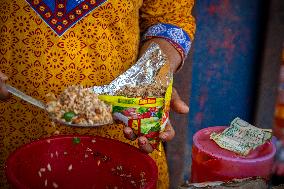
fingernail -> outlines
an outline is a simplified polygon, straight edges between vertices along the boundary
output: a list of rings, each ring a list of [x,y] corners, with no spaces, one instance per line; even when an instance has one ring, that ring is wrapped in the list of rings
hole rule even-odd
[[[130,136],[130,140],[134,141],[135,139],[136,141],[136,136],[133,132]]]
[[[187,111],[185,112],[189,111],[189,107],[184,101],[183,103],[183,107],[184,111]]]
[[[168,136],[168,134],[164,133],[163,132],[160,136],[160,137],[162,140],[166,140]]]
[[[132,134],[132,131],[127,129],[126,128],[125,133],[129,135]]]
[[[143,141],[140,141],[140,143],[142,146],[146,145],[146,141],[145,140],[141,140]]]
[[[189,107],[187,105],[185,108],[186,113],[187,112],[189,111]]]
[[[0,79],[5,80],[9,79],[8,78],[6,75],[2,74],[0,75]]]

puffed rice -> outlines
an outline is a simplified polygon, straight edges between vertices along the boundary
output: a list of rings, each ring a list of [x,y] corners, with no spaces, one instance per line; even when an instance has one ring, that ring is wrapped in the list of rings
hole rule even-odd
[[[83,88],[82,86],[70,86],[64,90],[61,94],[58,99],[47,102],[47,110],[55,119],[60,120],[66,122],[63,118],[64,114],[68,112],[73,112],[77,115],[71,119],[71,123],[76,124],[82,125],[86,125],[103,124],[112,123],[112,107],[99,99],[97,94],[87,88]]]

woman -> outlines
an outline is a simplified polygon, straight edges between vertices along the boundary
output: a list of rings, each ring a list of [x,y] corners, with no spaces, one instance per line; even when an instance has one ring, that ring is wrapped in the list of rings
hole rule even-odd
[[[67,86],[79,84],[86,86],[100,85],[107,84],[130,67],[152,42],[158,43],[169,58],[173,71],[179,69],[189,50],[195,29],[195,24],[191,12],[194,0],[158,0],[154,1],[146,0],[95,0],[1,0],[0,5],[0,72],[0,97],[7,100],[0,101],[0,162],[1,188],[6,188],[7,184],[4,177],[4,163],[10,152],[14,150],[21,145],[35,139],[54,134],[74,133],[99,135],[116,139],[136,145],[137,141],[130,142],[124,138],[123,125],[113,125],[97,128],[83,129],[52,125],[45,112],[13,96],[9,96],[4,84],[6,82],[32,96],[46,102],[45,94],[52,92],[59,94]],[[159,170],[159,179],[158,188],[169,188],[168,177],[165,155],[161,156],[155,151],[150,154],[156,160]],[[182,113],[188,113],[188,108],[180,99],[175,90],[173,96],[173,108]],[[139,137],[138,142],[139,147],[147,152],[153,151],[145,137]],[[165,141],[170,140],[175,133],[169,124],[164,132],[159,136]],[[134,135],[131,129],[125,127],[124,131],[127,138],[134,140]],[[144,32],[144,38],[140,40],[140,32]]]

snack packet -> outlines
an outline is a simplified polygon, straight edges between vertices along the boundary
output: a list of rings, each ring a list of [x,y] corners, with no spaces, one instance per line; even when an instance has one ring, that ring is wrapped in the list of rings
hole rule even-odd
[[[157,44],[153,43],[141,58],[137,61],[138,62],[108,85],[95,87],[93,89],[95,93],[99,94],[99,99],[113,106],[113,115],[115,119],[121,121],[127,126],[131,127],[137,136],[141,136],[143,135],[147,138],[154,149],[157,149],[159,142],[159,133],[164,130],[169,118],[170,104],[171,95],[172,91],[173,75],[170,70],[170,64],[160,48]]]

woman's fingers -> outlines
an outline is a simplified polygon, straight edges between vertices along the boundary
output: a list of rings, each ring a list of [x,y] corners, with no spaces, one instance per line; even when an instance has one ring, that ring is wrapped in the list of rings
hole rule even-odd
[[[151,153],[153,150],[153,149],[149,142],[147,138],[143,136],[142,136],[138,138],[138,145],[141,150],[147,153]],[[125,127],[124,130],[124,135],[127,139],[131,140],[135,140],[137,137],[133,131],[130,127]]]
[[[153,148],[146,137],[142,136],[138,138],[138,145],[140,149],[147,153],[149,153],[153,152],[154,149]]]
[[[7,90],[5,86],[5,84],[1,83],[0,84],[0,100],[4,100],[5,99],[9,96],[9,92]]]
[[[1,72],[0,73],[0,80],[5,81],[6,80],[9,78],[4,74]],[[2,81],[0,81],[0,82],[1,82]]]
[[[173,139],[175,135],[175,132],[170,122],[168,122],[166,126],[164,131],[160,133],[160,134],[159,136],[162,141],[169,141]]]
[[[6,81],[8,78],[6,75],[1,72],[0,73],[0,100],[2,100],[6,99],[9,95],[9,93],[6,88],[4,81]]]
[[[131,140],[135,140],[137,138],[135,134],[131,128],[129,127],[124,127],[124,135],[127,139]]]
[[[174,111],[181,114],[185,114],[189,112],[189,107],[185,103],[180,97],[178,93],[174,87],[172,91],[171,107]]]
[[[166,126],[164,131],[159,134],[160,139],[163,141],[169,141],[173,139],[175,135],[175,132],[170,122],[168,122]],[[142,136],[138,137],[138,142],[139,148],[143,151],[147,153],[151,153],[154,149],[153,148],[149,142],[149,141],[145,136]],[[135,140],[137,137],[133,131],[130,127],[124,127],[124,134],[127,139],[131,140]]]

